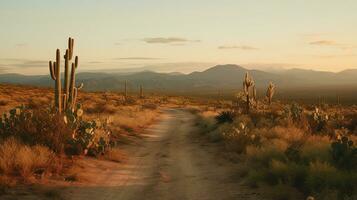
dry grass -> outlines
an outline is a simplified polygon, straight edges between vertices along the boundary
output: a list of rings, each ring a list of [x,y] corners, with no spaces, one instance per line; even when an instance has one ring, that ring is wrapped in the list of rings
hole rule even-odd
[[[42,174],[48,171],[53,170],[58,166],[55,166],[56,162],[56,155],[46,147],[37,145],[32,147],[24,145],[13,138],[8,139],[0,145],[0,170],[2,174],[7,175],[11,175],[18,174],[25,179],[29,178],[34,175],[34,173]]]
[[[37,106],[50,105],[52,100],[53,100],[53,90],[51,89],[26,86],[8,85],[0,84],[0,113],[8,112],[11,109],[17,106],[22,105],[27,105],[35,107]]]
[[[165,102],[168,104],[173,102],[178,103],[182,102],[183,100],[174,98],[170,98],[159,96],[147,96],[142,99],[135,96],[129,98],[135,100],[128,104],[121,93],[113,92],[90,92],[80,91],[78,102],[81,103],[84,109],[84,119],[89,120],[98,118],[102,119],[111,118],[112,122],[112,127],[115,135],[131,132],[137,132],[146,127],[154,121],[160,113],[159,106]],[[45,106],[50,106],[53,101],[53,90],[48,88],[42,88],[25,86],[9,85],[0,85],[0,113],[5,113],[16,106],[25,105],[30,108],[35,109]]]
[[[40,110],[51,107],[53,103],[53,89],[26,86],[8,85],[0,84],[0,114],[5,113],[17,106],[24,105],[32,111],[34,115],[38,114],[35,121],[42,122],[37,124],[32,122],[26,123],[16,128],[16,135],[28,145],[22,144],[15,139],[11,139],[4,141],[0,144],[0,175],[8,177],[21,177],[24,179],[28,179],[34,176],[40,175],[50,171],[57,175],[67,170],[69,166],[64,169],[62,163],[71,163],[58,159],[58,155],[64,152],[59,150],[54,153],[50,150],[42,145],[57,149],[63,149],[62,146],[55,147],[48,141],[61,145],[62,138],[50,137],[60,135],[52,131],[47,130],[57,130],[62,133],[67,133],[68,131],[55,125],[46,115]],[[144,99],[133,96],[129,97],[126,101],[121,93],[113,92],[87,92],[80,90],[78,101],[83,107],[84,113],[84,120],[102,119],[100,120],[110,119],[109,127],[111,130],[114,143],[118,144],[132,142],[135,137],[145,128],[155,121],[160,113],[159,107],[175,103],[183,104],[184,99],[178,99],[160,96],[151,96],[147,95]],[[106,155],[101,156],[105,159],[116,162],[121,162],[125,157],[119,148],[113,148],[108,150]],[[80,179],[78,171],[83,169],[72,169],[73,173],[70,173],[67,178],[75,180]],[[54,118],[54,121],[62,121]],[[48,139],[53,138],[53,140]]]
[[[357,173],[355,169],[347,170],[337,165],[332,156],[332,142],[336,139],[335,132],[342,132],[342,135],[347,135],[356,145],[356,127],[355,122],[357,121],[356,108],[338,106],[326,106],[320,109],[323,113],[328,115],[329,119],[322,129],[318,130],[312,115],[314,107],[304,107],[300,120],[293,120],[284,115],[284,104],[274,103],[273,107],[264,107],[258,110],[254,110],[249,114],[238,114],[232,123],[213,125],[210,119],[223,106],[217,106],[218,110],[207,107],[199,113],[201,120],[197,123],[202,127],[213,127],[213,129],[206,129],[206,135],[209,139],[213,135],[221,135],[226,149],[224,154],[242,165],[239,170],[239,174],[246,179],[246,183],[253,187],[261,186],[267,190],[267,194],[273,199],[303,199],[312,194],[317,199],[350,199],[356,198]],[[254,141],[257,137],[259,142]],[[243,123],[245,129],[241,128]],[[226,110],[231,109],[226,106]],[[350,160],[354,160],[351,156]]]
[[[122,162],[126,160],[126,156],[123,152],[123,151],[118,148],[110,148],[106,154],[104,156],[105,159],[108,160],[115,162]]]

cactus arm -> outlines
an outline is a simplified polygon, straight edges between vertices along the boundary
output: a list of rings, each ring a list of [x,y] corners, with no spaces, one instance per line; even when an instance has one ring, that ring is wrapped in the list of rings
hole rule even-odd
[[[73,92],[73,99],[71,103],[72,104],[72,108],[74,108],[76,104],[78,92],[78,90],[75,86]]]
[[[66,110],[67,102],[67,94],[63,94],[63,110]]]
[[[79,67],[78,66],[78,56],[76,56],[75,59],[75,68]]]
[[[62,95],[61,82],[60,65],[60,51],[61,50],[57,49],[56,54],[56,63],[55,67],[56,71],[56,85],[55,90],[56,105],[58,109],[58,112],[61,113],[62,111]]]
[[[64,72],[64,78],[63,83],[64,81],[63,92],[62,89],[62,85],[60,65],[60,51],[58,48],[56,51],[56,62],[49,61],[49,66],[50,74],[51,78],[55,81],[55,106],[57,109],[58,113],[62,113],[63,110],[70,108],[74,109],[74,107],[79,90],[83,87],[82,83],[77,89],[75,86],[75,70],[78,66],[78,56],[75,57],[75,61],[70,67],[69,63],[73,56],[74,39],[70,38],[68,40],[68,48],[64,56],[65,63],[64,64],[65,67]],[[69,71],[71,66],[71,72]]]
[[[73,105],[74,94],[75,82],[75,65],[76,64],[72,63],[71,75],[70,80],[70,85],[69,102],[71,103],[70,107],[74,106]]]
[[[68,40],[68,47],[69,53],[68,51],[69,55],[68,53],[69,57],[69,60],[72,60],[73,54],[73,47],[74,39],[70,38]]]
[[[78,87],[77,85],[77,90],[81,90],[84,86],[84,84],[82,82]]]
[[[68,101],[69,93],[69,51],[67,48],[66,53],[64,57],[65,57],[65,71],[64,75],[65,75],[64,79],[64,83],[65,91],[66,98],[64,98],[64,101]],[[65,105],[64,108],[65,109],[66,109]]]
[[[51,78],[54,80],[56,80],[55,70],[54,65],[55,67],[55,63],[51,64],[53,63],[50,61],[49,62],[49,67]]]

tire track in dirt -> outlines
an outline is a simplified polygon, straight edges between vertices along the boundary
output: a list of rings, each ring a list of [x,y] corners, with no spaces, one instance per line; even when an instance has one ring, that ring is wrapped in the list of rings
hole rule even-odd
[[[148,128],[147,132],[144,136],[143,142],[138,145],[132,146],[127,149],[128,161],[124,163],[108,164],[107,169],[103,171],[97,170],[94,165],[93,172],[97,174],[97,178],[93,184],[74,185],[63,190],[65,199],[71,199],[75,200],[84,199],[101,199],[109,200],[113,199],[128,200],[146,199],[151,200],[161,199],[176,200],[190,199],[195,200],[206,200],[255,199],[262,199],[257,193],[243,185],[236,174],[236,165],[220,157],[216,147],[205,144],[193,134],[195,130],[194,122],[195,116],[187,111],[176,109],[166,109],[160,122]]]

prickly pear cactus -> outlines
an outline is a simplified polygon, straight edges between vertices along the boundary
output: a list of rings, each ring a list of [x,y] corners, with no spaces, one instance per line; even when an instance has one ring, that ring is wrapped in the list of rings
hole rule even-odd
[[[327,124],[329,120],[329,115],[325,113],[323,113],[320,109],[316,107],[313,113],[312,114],[313,119],[316,125],[316,131],[322,131],[325,127]]]
[[[339,138],[331,144],[331,151],[333,160],[336,166],[340,168],[349,169],[355,169],[357,166],[357,148],[354,144],[352,140],[345,136],[344,136],[339,139]]]

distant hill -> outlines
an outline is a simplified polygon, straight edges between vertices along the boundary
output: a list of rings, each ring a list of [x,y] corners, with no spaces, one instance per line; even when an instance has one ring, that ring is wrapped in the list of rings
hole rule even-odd
[[[123,91],[124,81],[128,82],[129,90],[134,91],[138,90],[139,86],[142,84],[146,91],[161,92],[183,94],[216,94],[219,92],[232,92],[240,90],[245,73],[248,72],[253,78],[262,96],[270,80],[276,84],[280,95],[284,94],[292,96],[300,96],[306,93],[313,93],[305,95],[316,95],[326,93],[331,96],[335,95],[340,91],[347,91],[357,93],[357,69],[346,70],[338,73],[331,72],[297,69],[291,69],[282,71],[278,73],[272,73],[259,70],[250,70],[241,66],[229,64],[230,65],[218,65],[200,72],[194,72],[189,74],[175,73],[160,73],[149,71],[144,71],[133,73],[81,73],[77,74],[77,82],[83,82],[87,91],[97,91],[101,90],[112,91]],[[28,76],[16,74],[0,74],[0,83],[10,83],[43,86],[52,86],[53,82],[50,77],[45,75],[37,76]]]

